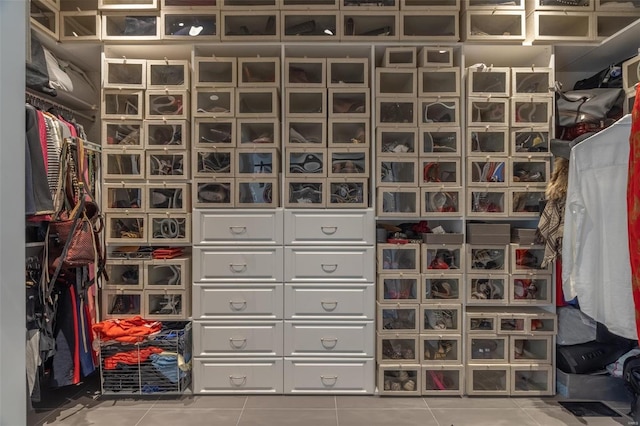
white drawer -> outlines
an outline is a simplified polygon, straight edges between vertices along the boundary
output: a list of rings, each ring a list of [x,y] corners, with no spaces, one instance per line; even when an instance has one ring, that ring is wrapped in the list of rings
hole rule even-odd
[[[284,379],[284,393],[334,393],[357,394],[370,394],[374,392],[374,384],[375,380],[374,373],[375,364],[373,359],[335,359],[330,361],[319,358],[285,358]]]
[[[216,245],[233,243],[238,244],[250,244],[281,245],[283,240],[283,210],[255,211],[232,210],[218,211],[201,210],[195,209],[193,215],[193,239],[194,245]]]
[[[285,322],[285,335],[284,344],[285,356],[346,357],[374,357],[375,326],[373,321],[367,322],[336,323],[324,322]]]
[[[194,379],[194,394],[253,393],[278,394],[283,392],[283,358],[245,359],[234,358],[218,359],[196,359],[194,361],[193,375]]]
[[[283,340],[283,321],[222,322],[206,322],[194,321],[193,326],[194,340],[194,356],[272,356],[282,356]]]
[[[258,281],[281,282],[283,275],[282,247],[248,247],[237,249],[231,249],[200,247],[193,247],[193,278],[195,282],[201,282]]]
[[[373,210],[362,210],[331,212],[324,210],[316,210],[296,211],[286,210],[285,215],[285,244],[333,244],[366,245],[375,244],[375,219]]]
[[[324,281],[344,281],[373,282],[375,277],[375,249],[371,247],[285,247],[285,281]]]
[[[203,285],[193,284],[192,314],[194,319],[281,319],[283,312],[283,285],[266,283],[240,284],[219,284]]]
[[[285,284],[285,319],[339,319],[362,320],[375,318],[375,283],[325,284],[312,284],[302,283],[300,284]]]

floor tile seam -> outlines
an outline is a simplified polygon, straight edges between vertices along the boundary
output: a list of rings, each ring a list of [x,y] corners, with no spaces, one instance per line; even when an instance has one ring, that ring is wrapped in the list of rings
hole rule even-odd
[[[542,426],[544,426],[533,417],[525,408],[521,408],[520,410],[524,412],[524,414],[528,417],[536,424]]]
[[[339,419],[338,410],[337,397],[338,396],[334,395],[334,406],[335,410],[336,426],[339,426]]]
[[[245,410],[248,399],[248,396],[245,396],[245,397],[242,408],[240,411],[240,413],[236,422],[236,426],[239,426],[240,422]]]
[[[139,425],[149,412],[152,410],[155,403],[141,416],[141,417],[135,425],[135,426],[139,426]]]
[[[439,421],[436,417],[429,405],[426,399],[426,398],[423,397],[422,399],[425,405],[429,411],[435,421],[437,426],[440,426],[440,422]]]

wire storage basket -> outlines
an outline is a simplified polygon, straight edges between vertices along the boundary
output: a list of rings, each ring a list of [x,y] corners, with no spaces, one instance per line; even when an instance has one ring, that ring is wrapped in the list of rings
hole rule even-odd
[[[190,322],[163,322],[161,331],[151,335],[139,336],[137,343],[124,343],[116,341],[100,341],[100,357],[101,389],[103,395],[138,395],[163,394],[182,394],[191,385],[192,333],[192,327]]]

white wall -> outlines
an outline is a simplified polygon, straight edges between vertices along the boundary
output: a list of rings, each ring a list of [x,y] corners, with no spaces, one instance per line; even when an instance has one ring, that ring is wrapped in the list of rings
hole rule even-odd
[[[0,0],[0,77],[0,426],[14,426],[26,424],[26,392],[25,345],[26,324],[24,271],[25,251],[25,202],[24,198],[25,148],[25,110],[24,106],[26,33],[27,0]]]

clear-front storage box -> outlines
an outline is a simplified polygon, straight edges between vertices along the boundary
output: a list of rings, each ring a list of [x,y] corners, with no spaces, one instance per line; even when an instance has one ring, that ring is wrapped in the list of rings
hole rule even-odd
[[[415,97],[417,94],[417,70],[408,68],[379,68],[376,68],[376,97],[382,96],[409,97]]]
[[[130,41],[141,40],[157,40],[160,36],[160,16],[158,12],[152,11],[147,12],[111,12],[102,14],[102,40],[126,40]]]
[[[236,165],[234,173],[236,177],[248,177],[251,175],[259,175],[262,177],[277,177],[279,170],[279,151],[275,148],[257,148],[253,149],[248,148],[244,149],[237,149],[235,153]]]
[[[488,155],[483,157],[467,157],[467,185],[472,186],[499,187],[503,187],[508,185],[507,172],[509,161],[507,157],[492,156]]]
[[[193,41],[208,40],[219,40],[219,35],[218,31],[219,25],[219,16],[218,12],[204,9],[188,11],[179,11],[173,12],[163,11],[161,16],[162,24],[161,38],[175,40],[189,40]]]
[[[420,359],[423,364],[462,364],[462,350],[461,337],[458,335],[443,335],[438,336],[424,335],[420,335]]]
[[[377,257],[378,273],[420,273],[420,244],[390,244],[384,243],[377,245]]]
[[[487,334],[474,334],[468,336],[467,347],[467,363],[484,364],[509,363],[509,336],[502,336]]]
[[[445,334],[456,334],[461,332],[462,328],[462,316],[461,305],[457,304],[435,304],[433,305],[421,305],[420,310],[420,328],[421,333],[440,335]]]
[[[397,333],[395,334],[379,334],[377,338],[378,343],[377,354],[377,362],[380,364],[393,364],[404,363],[419,364],[419,357],[418,334],[405,334]]]
[[[511,75],[510,68],[506,67],[500,67],[472,66],[467,69],[468,95],[472,97],[484,97],[488,96],[495,97],[507,97],[511,94],[510,89]]]
[[[486,126],[484,127],[478,127],[468,128],[467,135],[467,153],[474,156],[489,155],[495,155],[499,156],[508,155],[510,136],[508,127],[496,127]]]
[[[115,179],[120,180],[141,179],[145,179],[145,165],[144,150],[127,149],[121,150],[104,150],[102,153],[103,175],[104,179]]]
[[[328,155],[327,175],[330,177],[352,177],[356,178],[369,176],[369,165],[370,161],[369,154],[369,149],[365,148],[329,148]]]
[[[505,274],[467,274],[467,285],[466,292],[468,305],[505,305],[509,303],[509,277]]]
[[[327,191],[325,178],[299,177],[290,177],[285,179],[285,188],[284,201],[285,207],[300,208],[321,208],[326,206]]]
[[[448,41],[455,42],[459,40],[459,13],[456,11],[429,11],[421,13],[414,11],[408,12],[404,11],[400,13],[400,40],[441,41]]]
[[[147,193],[145,198],[147,202],[146,207],[146,212],[163,212],[186,213],[191,211],[190,194],[189,185],[184,183],[165,182],[160,184],[147,184],[146,189]]]
[[[442,217],[453,216],[458,217],[463,215],[464,207],[464,197],[462,188],[456,188],[442,187],[438,188],[422,187],[420,191],[421,216],[428,217]]]
[[[537,336],[533,337],[529,336],[514,336],[516,335],[510,337],[511,341],[510,354],[510,363],[534,363],[549,364],[552,360],[552,336]]]
[[[511,388],[510,377],[510,365],[488,365],[471,365],[467,366],[466,377],[466,394],[471,395],[477,395],[488,396],[492,395],[499,396],[508,396]]]
[[[509,272],[509,246],[497,245],[477,245],[467,245],[467,272],[483,274],[503,274]]]
[[[534,305],[547,305],[552,303],[552,293],[553,289],[552,276],[548,275],[526,274],[527,273],[515,274],[510,275],[511,285],[510,299],[509,303],[513,304]]]
[[[284,128],[284,144],[293,147],[300,147],[321,148],[327,146],[327,126],[326,119],[322,118],[302,118],[300,119],[289,119]]]
[[[218,119],[202,118],[196,118],[194,126],[195,134],[193,138],[193,146],[197,148],[236,147],[236,120],[233,118],[222,118]]]
[[[379,127],[381,125],[397,127],[401,126],[414,128],[418,123],[418,104],[416,100],[403,98],[399,99],[391,97],[376,97],[376,123]]]
[[[118,58],[105,58],[102,65],[102,88],[131,89],[146,89],[146,60]]]
[[[426,157],[421,157],[419,162],[420,174],[420,178],[419,185],[433,187],[457,187],[461,186],[460,160],[452,158]]]
[[[422,125],[439,126],[460,126],[461,121],[459,99],[457,98],[421,97],[418,102],[418,106],[420,113],[419,123]]]
[[[327,58],[327,88],[346,87],[369,87],[369,62],[368,58]]]
[[[427,67],[418,69],[418,96],[431,96],[435,95],[444,96],[460,96],[460,69],[456,67],[446,68],[437,68]]]
[[[379,391],[380,395],[396,395],[400,396],[415,395],[420,395],[421,366],[417,365],[381,365],[378,369],[378,375]]]
[[[436,396],[437,395],[462,395],[464,390],[464,366],[448,366],[450,365],[436,366],[428,365],[422,367],[422,395]]]
[[[544,258],[545,249],[543,245],[523,245],[511,244],[511,273],[526,273],[551,274],[552,270],[551,268],[552,264],[551,261],[544,269],[541,265]]]
[[[191,314],[190,304],[191,300],[190,292],[186,290],[144,290],[145,304],[145,318],[163,320],[188,320]]]
[[[524,395],[553,395],[554,391],[552,366],[546,365],[530,364],[532,365],[515,365],[511,366],[511,395],[517,396]]]
[[[219,88],[212,88],[202,87],[196,89],[192,97],[192,117],[214,118],[225,117],[233,117],[235,113],[235,89],[223,87]]]
[[[369,206],[368,178],[327,178],[326,183],[328,192],[327,197],[327,208],[365,208]]]
[[[255,57],[242,57],[238,58],[238,87],[278,87],[280,80],[280,57],[263,57],[257,56]]]
[[[459,156],[461,153],[461,140],[460,129],[451,127],[441,127],[437,125],[433,126],[423,126],[419,128],[419,139],[420,143],[419,156],[425,156],[438,155],[439,157],[450,156]]]
[[[376,11],[370,11],[356,12],[346,11],[341,13],[340,17],[342,22],[340,23],[341,39],[344,42],[351,41],[398,40],[398,13],[393,11],[378,12]]]
[[[108,259],[105,266],[109,279],[104,281],[105,289],[138,290],[143,289],[144,279],[143,261],[132,259],[120,260]]]
[[[146,150],[147,168],[147,179],[152,180],[184,180],[190,178],[190,172],[189,167],[190,165],[187,151],[154,151]]]
[[[189,61],[185,60],[170,60],[147,60],[147,89],[176,90],[190,90],[190,70]]]
[[[462,245],[430,244],[422,244],[422,272],[455,273],[460,273],[464,267],[464,250]]]
[[[418,188],[382,188],[377,188],[377,215],[382,216],[407,217],[418,217],[420,212],[420,201],[419,197],[420,193]]]
[[[329,147],[369,147],[371,138],[369,127],[370,122],[368,118],[357,119],[351,118],[330,118],[327,125],[328,138],[327,142]]]
[[[204,179],[194,179],[192,183],[192,202],[194,208],[225,208],[234,206],[235,198],[235,179],[231,178],[208,178]]]
[[[550,150],[550,132],[548,127],[535,127],[531,128],[518,128],[512,129],[511,136],[511,156],[524,156],[528,157],[543,156],[548,157]]]
[[[182,120],[146,120],[144,123],[144,130],[146,137],[146,148],[170,150],[179,149],[183,150],[190,148],[190,126],[188,121]]]
[[[136,244],[147,242],[147,231],[146,227],[147,223],[147,215],[143,214],[107,213],[106,222],[106,242],[111,243],[127,245]]]
[[[187,90],[146,90],[146,111],[145,118],[150,119],[166,119],[185,120],[189,118],[189,95]]]
[[[376,158],[377,168],[376,175],[377,186],[384,186],[399,187],[403,186],[414,187],[418,185],[418,160],[414,159],[397,157],[393,155],[381,155]]]
[[[491,312],[471,310],[467,310],[466,315],[466,334],[489,334],[496,333],[498,329],[498,314],[495,312]]]
[[[102,311],[104,319],[112,319],[127,318],[144,315],[144,306],[143,291],[126,290],[113,290],[105,289],[102,293]]]
[[[486,96],[484,97],[469,97],[467,107],[467,121],[469,126],[492,126],[503,127],[508,126],[510,122],[509,107],[509,99]]]
[[[285,68],[284,81],[285,87],[318,87],[322,88],[326,87],[326,58],[285,58]]]
[[[380,333],[416,333],[420,330],[419,317],[419,305],[403,304],[390,305],[384,304],[378,304],[377,312],[378,312],[377,328]]]
[[[149,214],[149,242],[170,245],[174,244],[187,243],[191,242],[191,214],[172,214],[164,213],[166,214]]]
[[[403,274],[379,274],[377,279],[378,297],[378,302],[401,303],[421,303],[420,286],[421,279],[419,274]]]
[[[191,286],[190,276],[191,274],[191,265],[190,258],[184,257],[183,258],[163,259],[156,259],[145,261],[144,265],[145,281],[145,288],[156,290],[184,290]]]
[[[234,177],[235,161],[234,148],[217,148],[215,149],[199,149],[193,152],[193,177]]]
[[[235,190],[236,196],[235,207],[258,208],[273,208],[278,206],[279,202],[278,178],[263,178],[259,176],[255,176],[251,178],[236,178],[235,183]]]
[[[194,68],[194,87],[235,87],[237,84],[237,59],[234,57],[215,57],[195,57],[193,68]]]
[[[124,182],[119,183],[104,183],[102,187],[103,189],[103,200],[102,209],[106,212],[140,212],[146,206],[145,202],[146,198],[145,183]]]
[[[508,213],[508,189],[490,188],[489,187],[483,188],[479,187],[477,188],[467,188],[467,199],[466,201],[467,215],[471,217],[485,218],[494,217],[507,217]]]
[[[129,148],[140,149],[144,148],[145,140],[143,132],[143,122],[140,120],[102,120],[102,137],[106,144],[105,148],[110,149]]]
[[[462,303],[464,291],[462,275],[454,275],[434,272],[421,275],[421,302],[430,304],[437,303]]]
[[[125,120],[128,119],[134,120],[143,118],[143,91],[139,90],[118,90],[110,89],[102,91],[102,106],[101,110],[103,119]]]

